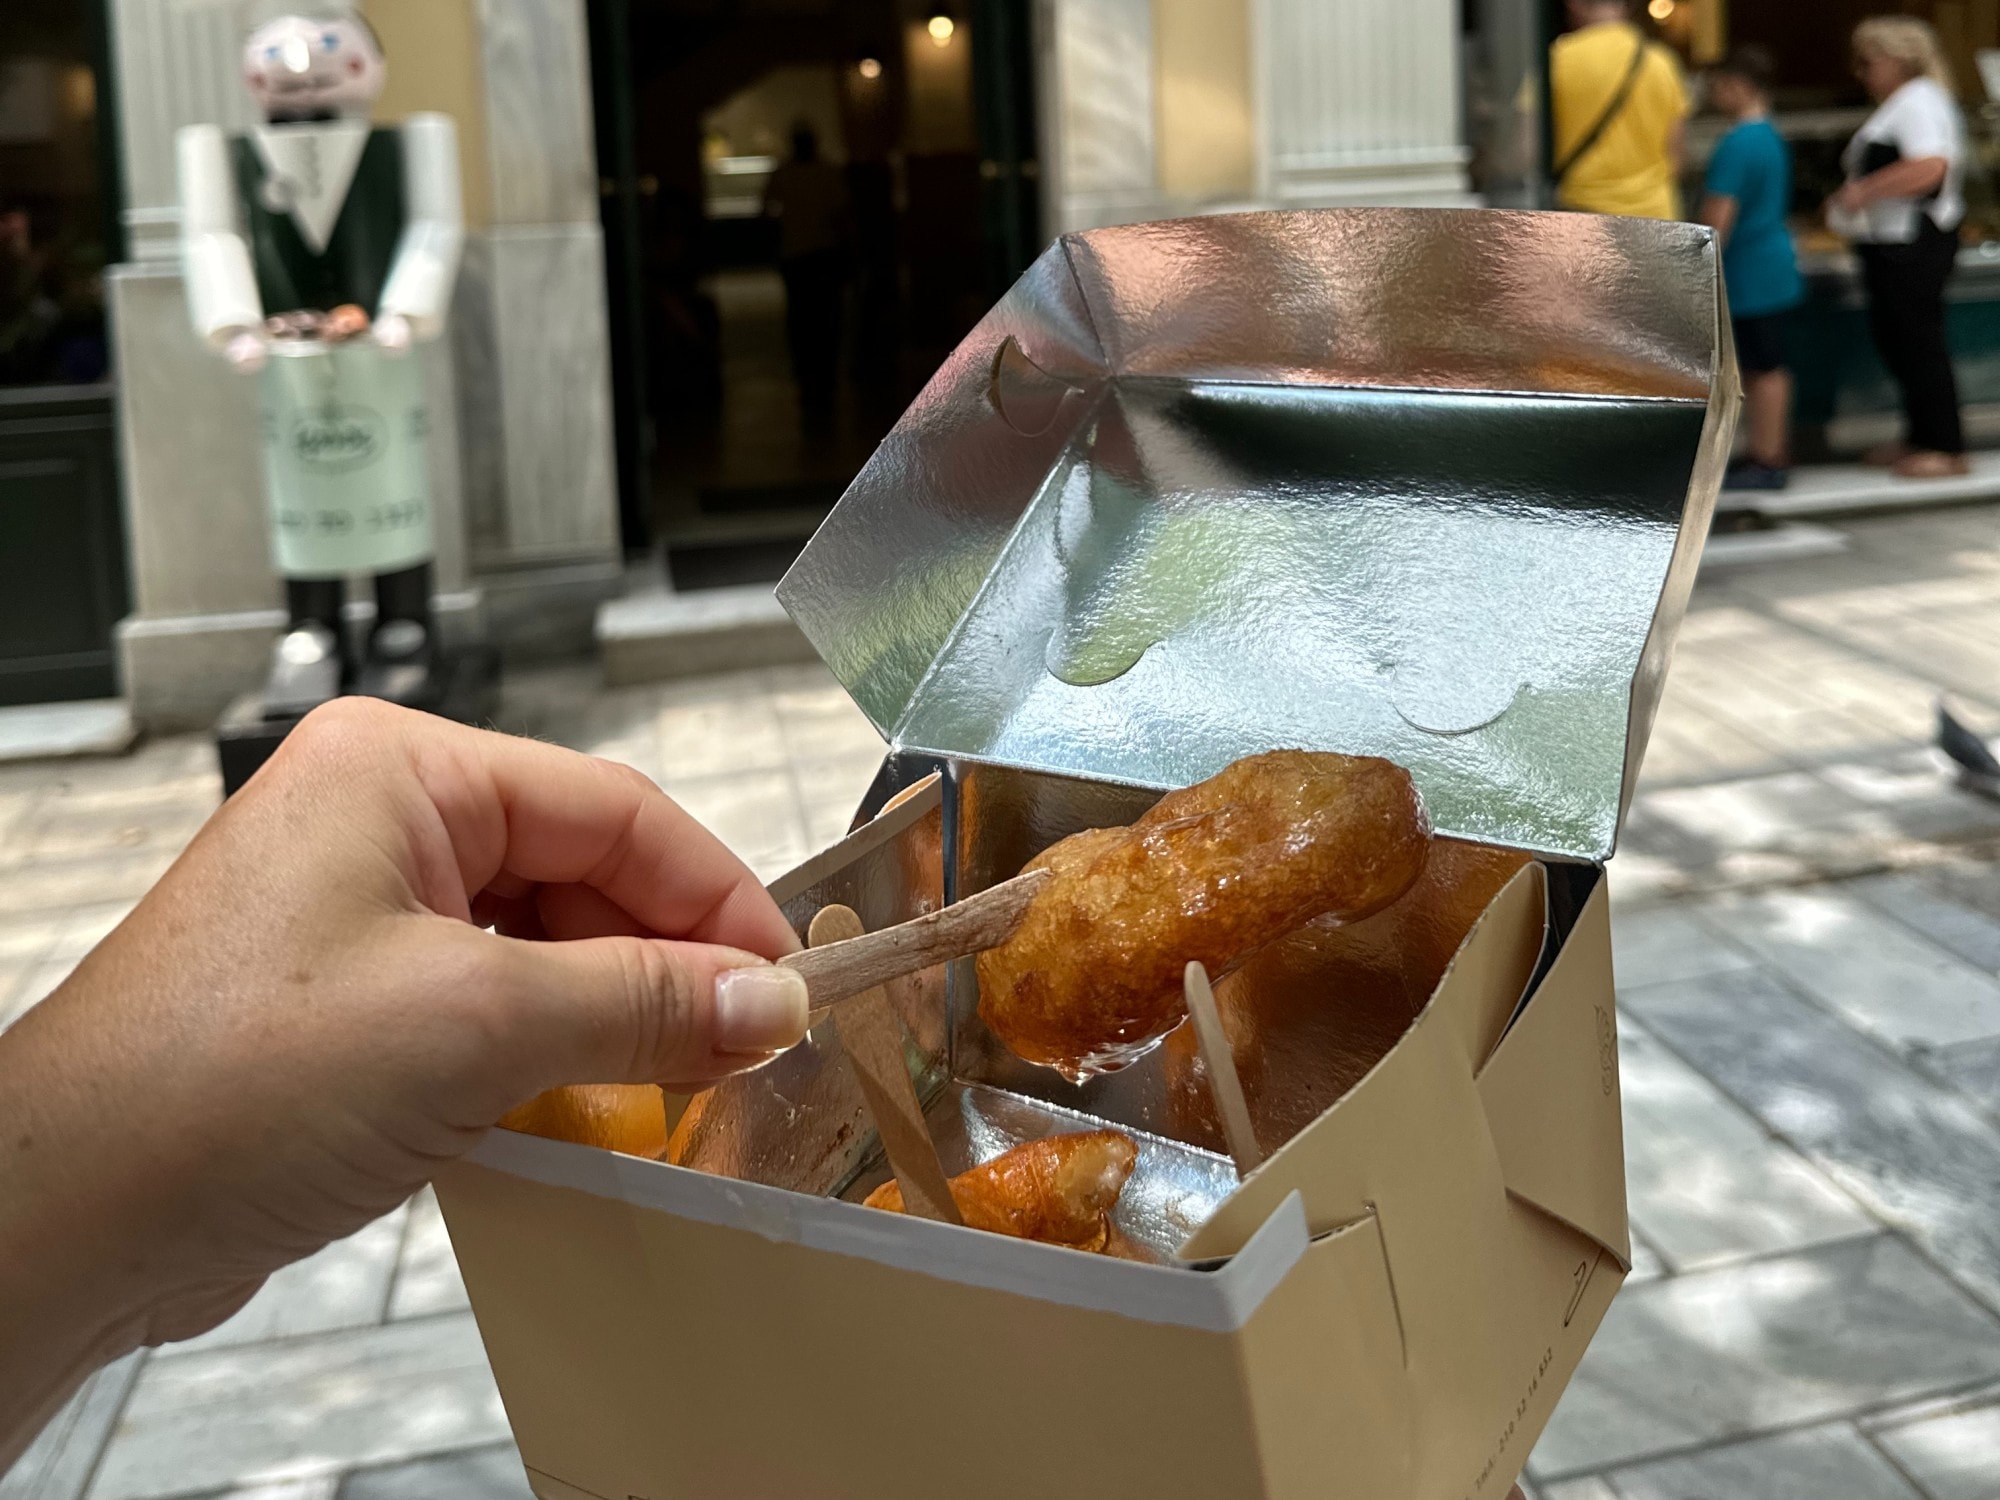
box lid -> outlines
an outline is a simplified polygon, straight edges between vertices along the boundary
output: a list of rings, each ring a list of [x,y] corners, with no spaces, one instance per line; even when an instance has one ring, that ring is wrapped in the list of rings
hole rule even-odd
[[[1614,846],[1727,457],[1739,392],[1711,234],[1702,227],[1578,215],[1466,210],[1364,209],[1223,216],[1073,233],[1052,244],[956,350],[893,429],[779,587],[779,598],[862,709],[895,747],[1153,786],[1183,786],[1250,752],[1284,745],[1387,756],[1412,770],[1440,832],[1577,858],[1605,858]]]

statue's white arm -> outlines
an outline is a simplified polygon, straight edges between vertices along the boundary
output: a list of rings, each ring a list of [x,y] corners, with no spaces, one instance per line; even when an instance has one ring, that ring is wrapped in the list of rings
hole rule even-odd
[[[182,127],[176,141],[182,224],[181,244],[184,281],[191,319],[197,333],[215,350],[236,355],[245,340],[256,340],[264,317],[248,247],[240,230],[234,176],[230,168],[227,139],[219,125],[207,124]]]
[[[381,298],[377,318],[377,335],[387,343],[395,340],[393,319],[403,320],[410,334],[420,339],[434,338],[442,332],[459,265],[464,235],[459,163],[455,125],[449,116],[433,113],[411,115],[402,126],[406,212],[406,221]]]

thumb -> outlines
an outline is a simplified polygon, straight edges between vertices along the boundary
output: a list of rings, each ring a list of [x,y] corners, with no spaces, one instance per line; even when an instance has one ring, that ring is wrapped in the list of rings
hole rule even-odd
[[[626,936],[541,942],[489,936],[498,946],[499,987],[513,1022],[508,1030],[525,1073],[538,1080],[534,1090],[574,1083],[652,1082],[686,1093],[761,1064],[804,1038],[809,1000],[803,975],[751,953],[723,946]]]

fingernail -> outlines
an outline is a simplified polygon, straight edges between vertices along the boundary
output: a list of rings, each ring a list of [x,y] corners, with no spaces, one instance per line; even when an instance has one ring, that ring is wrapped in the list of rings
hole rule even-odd
[[[718,975],[715,984],[714,1048],[717,1052],[756,1055],[789,1048],[801,1040],[806,1033],[809,1003],[805,977],[792,969],[778,964],[729,970]]]

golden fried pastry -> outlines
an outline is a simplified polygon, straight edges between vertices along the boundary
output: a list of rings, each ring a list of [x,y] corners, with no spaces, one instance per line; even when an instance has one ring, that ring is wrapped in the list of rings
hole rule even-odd
[[[571,1085],[547,1091],[505,1115],[499,1123],[505,1128],[542,1137],[596,1146],[634,1156],[658,1158],[668,1144],[664,1095],[657,1085]]]
[[[950,1188],[964,1222],[972,1228],[1094,1252],[1105,1252],[1113,1240],[1109,1217],[1136,1162],[1137,1148],[1133,1139],[1119,1130],[1102,1129],[1050,1137],[1026,1143],[951,1179]],[[893,1179],[869,1193],[864,1205],[893,1212],[905,1211],[900,1185]]]
[[[1430,839],[1427,819],[1409,774],[1386,760],[1287,749],[1241,759],[1205,782],[1168,794],[1129,828],[1087,830],[1054,845],[1026,866],[1054,871],[1009,941],[978,956],[979,1012],[993,1032],[1024,1060],[1051,1066],[1077,1080],[1129,1064],[1185,1017],[1181,976],[1188,961],[1201,961],[1213,975],[1261,946],[1316,917],[1356,920],[1386,907],[1412,885],[1422,868]]]

